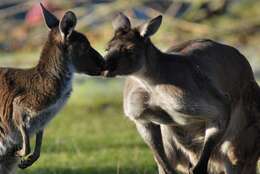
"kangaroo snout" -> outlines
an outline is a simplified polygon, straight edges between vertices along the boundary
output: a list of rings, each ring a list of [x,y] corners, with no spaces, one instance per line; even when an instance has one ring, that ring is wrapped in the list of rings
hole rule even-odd
[[[111,52],[107,54],[104,58],[105,62],[105,68],[103,72],[102,73],[103,76],[108,77],[113,77],[117,74],[115,72],[117,68],[118,60],[118,56],[119,56],[117,52],[115,51],[113,52]]]
[[[101,54],[93,48],[91,48],[90,53],[91,51],[90,55],[91,53],[91,57],[93,57],[95,64],[96,73],[94,74],[98,75],[102,75],[102,73],[105,69],[106,71],[106,64],[105,60]]]

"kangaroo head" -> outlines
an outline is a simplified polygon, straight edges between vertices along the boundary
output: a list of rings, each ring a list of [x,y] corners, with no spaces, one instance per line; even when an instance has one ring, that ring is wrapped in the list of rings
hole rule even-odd
[[[79,73],[83,73],[91,75],[100,75],[105,66],[105,62],[103,58],[95,49],[91,47],[91,45],[86,36],[81,33],[74,30],[77,22],[77,19],[75,15],[72,11],[67,11],[64,15],[60,21],[50,12],[41,4],[41,6],[46,25],[50,30],[49,39],[48,41],[62,49],[62,54],[69,59],[71,59],[71,61],[74,66],[75,70]]]
[[[131,24],[127,16],[126,17],[123,13],[119,13],[117,17],[113,20],[112,24],[114,29],[114,37],[109,41],[107,51],[108,51],[105,57],[106,63],[106,70],[104,75],[108,77],[112,77],[118,75],[127,75],[132,74],[140,70],[144,66],[145,62],[146,47],[149,42],[149,38],[157,31],[160,26],[162,20],[162,16],[158,16],[155,18],[137,27],[131,28]]]

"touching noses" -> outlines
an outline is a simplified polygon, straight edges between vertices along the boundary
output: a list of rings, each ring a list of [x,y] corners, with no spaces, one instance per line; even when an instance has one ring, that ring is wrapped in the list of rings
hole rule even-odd
[[[99,71],[104,71],[106,67],[106,63],[102,55],[94,49],[92,47],[90,51],[91,53],[91,57],[93,57],[94,61],[96,64],[96,66],[101,70]]]

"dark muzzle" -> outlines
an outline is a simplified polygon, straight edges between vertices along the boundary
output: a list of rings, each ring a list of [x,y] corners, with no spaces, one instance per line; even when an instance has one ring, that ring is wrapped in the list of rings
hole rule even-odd
[[[102,76],[108,77],[112,77],[116,75],[115,72],[118,66],[119,58],[120,60],[120,55],[118,51],[110,51],[106,54],[105,59],[106,64],[105,66],[105,70],[102,74],[104,75]]]

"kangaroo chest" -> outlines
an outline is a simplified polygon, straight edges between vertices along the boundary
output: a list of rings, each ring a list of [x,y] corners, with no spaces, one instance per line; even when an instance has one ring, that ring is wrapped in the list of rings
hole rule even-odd
[[[37,111],[33,110],[33,107],[29,109],[30,108],[26,108],[24,112],[25,117],[24,121],[28,130],[29,133],[32,134],[44,128],[50,121],[63,107],[66,103],[67,102],[72,90],[72,76],[71,79],[67,81],[67,82],[61,92],[59,97],[53,102],[45,108],[38,110]]]
[[[159,114],[156,119],[156,122],[160,124],[160,119],[162,119],[161,125],[163,124],[164,116],[168,116],[167,120],[172,119],[172,124],[182,125],[186,125],[191,124],[195,122],[202,121],[213,118],[217,117],[222,111],[221,104],[214,100],[209,98],[205,97],[196,91],[190,91],[185,93],[181,90],[172,85],[159,85],[155,87],[149,89],[144,87],[140,85],[140,86],[130,89],[127,94],[124,98],[124,110],[126,115],[131,118],[135,117],[136,118],[142,115],[143,111],[149,108],[153,110],[158,108],[167,114]],[[149,116],[145,116],[146,121],[151,121]]]
[[[63,107],[66,103],[70,95],[71,91],[72,90],[69,90],[60,97],[55,103],[51,105],[47,108],[43,110],[33,113],[35,115],[27,117],[26,122],[26,126],[30,134],[32,134],[45,127],[50,121]]]

